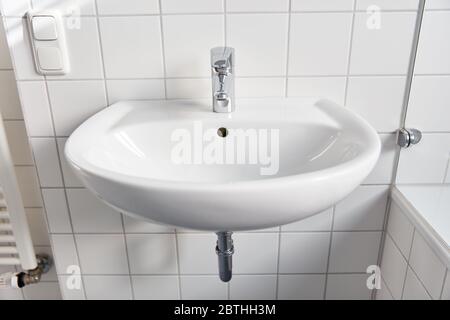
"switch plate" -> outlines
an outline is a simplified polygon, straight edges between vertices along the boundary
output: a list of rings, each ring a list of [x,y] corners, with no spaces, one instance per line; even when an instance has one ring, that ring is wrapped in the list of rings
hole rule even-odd
[[[36,70],[40,75],[62,75],[67,74],[70,70],[69,56],[65,36],[65,31],[60,13],[56,11],[33,11],[27,13],[28,30],[32,47]]]
[[[53,40],[57,40],[57,30],[56,21],[54,17],[50,16],[34,16],[31,21],[32,21],[32,25],[33,39],[37,40],[48,41]]]

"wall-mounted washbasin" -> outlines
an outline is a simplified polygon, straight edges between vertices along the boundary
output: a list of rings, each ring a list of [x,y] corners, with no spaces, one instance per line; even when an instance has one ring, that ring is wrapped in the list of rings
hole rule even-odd
[[[342,199],[361,183],[374,167],[380,152],[380,141],[374,129],[364,120],[351,111],[328,100],[308,99],[250,99],[236,101],[236,111],[232,113],[212,113],[210,100],[136,101],[119,102],[94,115],[73,132],[66,145],[65,153],[69,162],[85,185],[106,203],[126,213],[160,223],[191,229],[215,231],[231,231],[257,229],[277,226],[300,220],[322,211]]]

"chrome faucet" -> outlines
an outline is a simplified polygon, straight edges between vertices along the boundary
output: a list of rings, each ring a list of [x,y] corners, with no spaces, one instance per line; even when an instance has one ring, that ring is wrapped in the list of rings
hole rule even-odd
[[[235,95],[234,72],[234,65],[235,61],[234,49],[229,47],[218,47],[211,49],[212,86],[213,102],[213,111],[220,113],[229,113],[235,111]]]

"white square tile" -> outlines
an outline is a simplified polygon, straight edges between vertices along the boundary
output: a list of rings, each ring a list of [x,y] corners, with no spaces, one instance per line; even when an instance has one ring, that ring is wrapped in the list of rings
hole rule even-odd
[[[417,74],[425,73],[426,74],[439,74],[450,73],[450,62],[448,58],[450,54],[450,45],[448,42],[450,35],[450,12],[446,11],[440,12],[425,12],[423,18],[420,35],[414,72]]]
[[[376,6],[383,10],[417,10],[418,8],[419,0],[398,0],[394,1],[388,0],[356,0],[357,5],[356,8],[358,10],[367,10],[371,6]]]
[[[280,275],[279,278],[278,299],[285,300],[323,300],[324,295],[326,276],[325,274],[321,275]]]
[[[231,14],[227,16],[227,45],[235,48],[236,52],[236,74],[239,76],[281,76],[286,74],[286,56],[287,44],[288,14]]]
[[[64,149],[67,138],[57,138],[57,143],[60,156],[61,165],[64,179],[65,187],[69,188],[72,187],[84,187],[84,186],[80,179],[76,176],[74,171],[69,165],[65,156]]]
[[[236,273],[243,273],[247,274],[254,273],[277,273],[278,251],[278,240],[279,236],[278,233],[257,234],[255,233],[238,233],[233,235],[233,238],[235,250],[233,257],[233,271]]]
[[[211,87],[211,79],[166,79],[167,93],[167,99],[185,99],[206,98],[210,98],[212,90]]]
[[[360,274],[328,274],[327,284],[326,299],[329,300],[371,300],[372,290],[368,289],[367,284],[367,279],[370,275]]]
[[[70,66],[70,70],[66,75],[60,76],[49,76],[49,78],[64,79],[98,79],[103,77],[103,68],[101,58],[101,52],[98,32],[97,19],[94,17],[80,17],[79,26],[75,27],[71,25],[73,18],[65,18],[63,21],[65,28],[66,40],[68,51]]]
[[[73,271],[73,266],[80,267],[75,243],[73,235],[63,235],[59,234],[57,235],[51,235],[52,250],[54,255],[55,263],[56,270],[58,275],[66,274],[67,275],[71,275]]]
[[[25,208],[28,223],[30,230],[31,237],[33,242],[33,245],[38,246],[50,246],[50,242],[45,214],[44,210],[41,208]]]
[[[61,12],[62,15],[66,15],[68,16],[80,14],[83,15],[96,15],[95,0],[59,0],[55,2],[54,0],[31,0],[34,9],[39,11],[44,10],[53,10]]]
[[[239,78],[235,79],[236,87],[236,97],[243,98],[254,98],[277,97],[285,97],[285,86],[286,82],[285,78],[255,78]]]
[[[122,0],[97,0],[98,12],[99,15],[126,15],[131,14],[159,14],[159,0],[127,0],[126,2]]]
[[[30,2],[29,0],[0,0],[2,15],[6,17],[10,16],[21,17],[29,10],[31,9]]]
[[[341,202],[336,205],[335,213],[334,226],[334,231],[374,231],[383,230],[383,224],[386,211],[387,201],[389,193],[389,186],[360,186]]]
[[[407,267],[407,263],[405,259],[392,240],[388,234],[385,239],[382,259],[381,266],[381,272],[383,279],[388,287],[390,292],[395,300],[401,299],[404,281],[406,275]]]
[[[433,299],[439,299],[447,270],[445,266],[431,249],[420,234],[419,232],[415,232],[409,263],[411,267],[416,273]]]
[[[93,274],[129,274],[128,265],[124,237],[123,235],[89,235],[85,234],[75,236],[78,249],[82,272],[86,275]]]
[[[25,207],[42,207],[42,199],[38,182],[38,179],[35,167],[29,166],[23,167],[15,167],[16,176],[21,192],[23,203]]]
[[[305,219],[281,227],[281,231],[331,231],[332,220],[333,214],[333,207],[325,211],[314,215]]]
[[[132,293],[130,277],[128,276],[115,276],[83,276],[84,286],[85,286],[86,298],[89,300],[132,300]]]
[[[62,177],[61,173],[61,169],[59,165],[59,157],[56,143],[55,138],[31,138],[30,140],[33,150],[34,157],[41,187],[62,187],[63,185]]]
[[[23,294],[21,289],[6,288],[2,288],[2,290],[0,290],[0,300],[24,300]]]
[[[104,85],[103,81],[52,81],[48,83],[49,94],[54,118],[56,133],[59,136],[68,136],[83,122],[89,117],[102,109],[107,105]]]
[[[428,294],[426,290],[421,283],[410,267],[408,267],[404,288],[402,300],[431,300],[431,298]]]
[[[173,227],[161,224],[151,223],[145,220],[132,217],[124,214],[123,218],[124,220],[124,227],[126,233],[172,233],[175,231]]]
[[[29,36],[28,32],[26,19],[18,18],[8,18],[4,20],[7,31],[7,38],[10,45],[11,59],[12,57],[16,78],[19,80],[41,80],[44,78],[36,72]],[[13,3],[17,2],[17,0],[7,0]]]
[[[62,276],[58,276],[58,280],[61,293],[63,301],[64,300],[86,300],[83,283],[81,281],[79,287],[78,286],[74,286],[73,281],[74,277],[66,275],[60,275]]]
[[[0,70],[0,111],[2,114],[3,119],[22,119],[23,117],[20,104],[14,73],[14,71],[10,70]]]
[[[14,165],[34,165],[33,159],[28,141],[28,138],[26,130],[24,121],[3,121],[4,127],[8,140],[9,148]]]
[[[450,99],[450,93],[448,89],[450,85],[450,76],[415,76],[413,80],[406,121],[407,127],[419,128],[423,131],[450,131],[450,109],[448,106],[448,102]]]
[[[383,12],[379,29],[373,28],[368,28],[367,24],[368,14],[364,13],[356,13],[355,17],[350,69],[350,74],[406,74],[408,69],[410,54],[415,27],[416,13],[406,12]]]
[[[393,132],[399,128],[402,113],[405,84],[406,77],[350,77],[348,85],[347,102],[347,106],[367,120],[378,132]]]
[[[346,77],[302,77],[298,78],[289,78],[288,83],[288,97],[312,97],[325,98],[330,99],[340,104],[344,104],[345,99],[345,95]]]
[[[175,235],[171,234],[148,234],[144,235],[126,235],[130,267],[132,274],[177,274],[177,267],[176,246]]]
[[[404,257],[409,257],[410,250],[411,248],[414,230],[414,227],[408,219],[404,214],[398,205],[394,202],[392,202],[390,207],[389,222],[388,220],[387,231],[392,239],[400,250]]]
[[[348,58],[350,43],[350,35],[352,14],[348,13],[310,13],[306,14],[292,14],[291,19],[289,62],[289,75],[343,75],[347,73]]]
[[[330,233],[326,232],[321,233],[282,233],[281,238],[280,252],[279,273],[325,273],[327,269],[328,254],[330,242]]]
[[[179,254],[180,274],[217,274],[218,260],[215,250],[217,237],[213,234],[178,234],[178,248]]]
[[[289,11],[289,0],[248,0],[244,1],[240,0],[227,0],[227,12],[263,12],[265,11],[270,12],[285,12]]]
[[[108,99],[110,104],[123,100],[140,100],[163,99],[165,98],[164,80],[154,79],[150,79],[148,80],[108,80],[107,83]]]
[[[73,229],[74,233],[121,233],[123,230],[121,214],[108,206],[96,197],[91,192],[86,189],[66,189],[67,195],[71,218],[72,218]]]
[[[63,189],[42,189],[42,194],[48,222],[49,228],[50,233],[72,233],[72,229],[71,224],[66,202],[65,193]]]
[[[53,136],[54,133],[50,110],[45,82],[41,81],[18,81],[18,87],[22,108],[26,122],[27,129],[29,136]]]
[[[376,298],[376,300],[384,300],[388,301],[393,300],[393,298],[382,278],[381,283],[381,287],[378,291],[377,289]]]
[[[61,294],[59,288],[58,282],[41,282],[36,284],[24,287],[23,289],[23,293],[26,300],[61,300]]]
[[[104,60],[107,78],[148,78],[163,77],[162,53],[160,31],[160,18],[155,16],[135,16],[133,17],[106,17],[100,18],[100,26]]]
[[[275,275],[234,275],[230,284],[230,299],[235,300],[273,300],[276,298],[277,276]]]
[[[390,184],[393,179],[393,173],[394,167],[396,163],[396,155],[399,149],[396,138],[396,134],[378,134],[381,142],[381,152],[378,160],[374,168],[364,182],[366,184]]]
[[[132,278],[134,297],[137,300],[175,300],[179,299],[179,283],[178,276],[133,276]]]
[[[223,0],[192,0],[188,1],[182,0],[161,0],[162,13],[201,13],[205,12],[208,13],[219,12],[223,12],[224,9]]]
[[[313,0],[292,0],[291,9],[293,11],[336,11],[353,10],[353,4],[354,0],[342,0],[338,1],[332,0],[319,0],[321,1]]]
[[[9,48],[6,37],[6,32],[4,28],[4,24],[0,22],[0,69],[12,69],[12,64],[9,52]]]
[[[448,163],[450,156],[449,152],[450,148],[450,133],[436,133],[430,134],[424,133],[421,142],[412,149],[403,149],[400,155],[399,165],[397,175],[397,183],[401,184],[410,183],[441,183],[444,181]],[[421,170],[417,170],[417,168],[422,168]]]
[[[450,9],[450,3],[446,0],[427,0],[425,4],[425,9]]]
[[[181,282],[181,298],[184,300],[223,300],[227,299],[228,284],[221,281],[217,275],[213,276],[181,276],[180,280]]]
[[[224,17],[215,15],[170,15],[168,16],[163,16],[164,49],[167,77],[209,77],[211,73],[210,58],[210,49],[216,47],[224,45]]]
[[[368,266],[377,264],[378,255],[381,236],[381,232],[335,232],[333,235],[332,242],[329,265],[329,272],[337,273],[342,272],[350,273],[355,272],[365,272]]]

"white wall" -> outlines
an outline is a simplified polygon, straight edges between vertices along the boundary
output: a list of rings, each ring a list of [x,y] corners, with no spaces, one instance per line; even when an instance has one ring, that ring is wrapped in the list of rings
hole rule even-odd
[[[32,153],[29,145],[17,90],[13,67],[12,66],[5,33],[2,22],[0,25],[0,111],[4,120],[4,124],[24,202],[29,223],[33,242],[37,253],[46,253],[52,255],[45,214],[43,207]],[[5,299],[32,299],[59,298],[60,296],[55,269],[43,278],[43,282],[32,287],[28,287],[22,290],[16,290],[0,289],[0,300]],[[14,267],[8,266],[1,266],[0,273],[15,271]]]
[[[244,1],[240,0],[153,0],[116,1],[106,0],[57,1],[53,0],[3,0],[3,10],[23,111],[37,166],[63,296],[68,299],[119,298],[129,299],[156,298],[348,298],[369,299],[372,293],[366,288],[366,266],[377,263],[386,207],[388,190],[392,180],[396,152],[394,131],[400,126],[404,94],[418,1],[348,0],[337,1],[287,0]],[[120,99],[159,99],[210,97],[209,48],[224,44],[236,47],[237,60],[237,94],[241,97],[298,96],[327,96],[360,113],[377,128],[383,143],[383,150],[377,167],[368,179],[346,200],[322,214],[298,223],[268,230],[236,234],[235,275],[230,285],[218,281],[213,234],[195,233],[136,221],[106,208],[87,191],[66,167],[62,153],[64,142],[74,128],[95,112]],[[31,8],[58,8],[67,14],[69,5],[82,4],[80,29],[66,29],[72,69],[69,75],[41,77],[35,71],[22,15]],[[81,265],[83,280],[81,291],[66,290],[67,266]],[[378,3],[383,9],[380,29],[368,30],[366,7]]]

